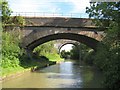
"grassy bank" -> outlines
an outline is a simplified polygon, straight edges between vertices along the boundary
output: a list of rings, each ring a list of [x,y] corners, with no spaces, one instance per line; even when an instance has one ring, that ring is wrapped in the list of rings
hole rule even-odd
[[[3,68],[2,71],[2,80],[5,80],[11,78],[16,77],[23,74],[24,73],[29,72],[27,71],[32,71],[33,66],[34,68],[34,69],[46,67],[46,66],[51,65],[54,63],[50,61],[45,61],[41,60],[38,62],[34,61],[31,62],[33,63],[34,62],[34,65],[30,65],[30,63],[26,68],[21,66],[15,67]]]
[[[61,58],[60,59],[60,55],[56,54],[46,54],[46,57],[48,57],[50,61],[56,62],[60,62],[65,60]]]

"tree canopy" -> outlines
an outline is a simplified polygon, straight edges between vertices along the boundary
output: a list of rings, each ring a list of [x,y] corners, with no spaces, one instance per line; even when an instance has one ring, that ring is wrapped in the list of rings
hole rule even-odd
[[[8,24],[10,21],[10,16],[12,12],[12,11],[9,7],[8,2],[6,0],[1,2],[2,6],[2,23],[4,24]]]
[[[5,1],[1,1],[0,3],[2,7],[1,8],[2,14],[1,12],[2,16],[2,21],[3,29],[5,25],[11,25],[20,26],[24,26],[25,22],[24,18],[20,16],[16,16],[12,17],[11,15],[13,11],[11,10],[9,6],[8,1],[4,0]]]
[[[120,15],[120,2],[93,2],[95,3],[90,3],[90,8],[87,7],[86,9],[86,13],[88,13],[90,18],[92,18],[92,17],[98,20],[96,24],[99,25],[106,25],[102,22],[104,18],[105,21],[105,19],[110,21],[108,24],[109,27],[112,23],[113,25],[113,22],[115,22],[119,24],[120,26],[120,17],[119,19]]]
[[[99,45],[96,53],[94,62],[97,66],[103,70],[105,76],[105,80],[104,83],[105,87],[114,89],[115,88],[120,88],[120,58],[119,59],[120,53],[120,22],[120,2],[93,2],[95,3],[90,3],[90,8],[87,7],[86,9],[86,13],[88,13],[90,18],[94,18],[95,19],[94,22],[99,26],[107,27],[106,32],[105,30],[106,35],[104,39],[103,37],[102,43],[103,41],[104,45]]]

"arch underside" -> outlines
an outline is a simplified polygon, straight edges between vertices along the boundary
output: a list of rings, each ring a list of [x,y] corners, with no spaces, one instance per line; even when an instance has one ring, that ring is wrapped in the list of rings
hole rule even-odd
[[[66,45],[69,44],[71,44],[77,47],[78,47],[78,43],[74,43],[70,42],[72,43],[68,42],[70,43],[65,43],[63,44],[59,47],[58,48],[59,54],[61,49],[61,48]]]
[[[26,49],[32,50],[36,47],[46,42],[54,40],[63,39],[74,40],[84,44],[95,50],[96,50],[97,46],[97,44],[100,42],[96,40],[87,36],[73,33],[58,33],[56,34],[52,34],[38,39],[32,42],[26,46]]]

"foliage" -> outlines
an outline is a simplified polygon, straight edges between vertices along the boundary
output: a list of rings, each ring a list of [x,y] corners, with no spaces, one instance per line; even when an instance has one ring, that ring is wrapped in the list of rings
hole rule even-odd
[[[62,50],[61,53],[61,57],[66,59],[70,59],[71,57],[71,52],[67,51],[67,52],[64,50]]]
[[[44,56],[50,60],[51,61],[57,61],[61,60],[60,56],[57,54],[58,52],[56,48],[54,46],[54,42],[50,41],[50,42],[45,43],[41,45],[40,45],[34,49],[33,54],[34,52],[34,55],[40,56]]]
[[[13,11],[9,8],[8,1],[4,0],[1,2],[2,8],[1,12],[2,10],[2,24],[4,29],[6,25],[13,25],[17,26],[15,25],[20,26],[24,26],[25,25],[25,21],[23,17],[19,16],[15,16],[13,17],[11,16],[12,12]]]
[[[105,80],[104,81],[105,87],[113,89],[116,88],[120,88],[120,58],[119,59],[120,53],[120,29],[119,31],[120,27],[120,2],[110,2],[102,3],[98,2],[100,3],[91,3],[91,7],[89,8],[87,8],[86,12],[90,15],[88,16],[95,18],[95,22],[97,25],[106,27],[106,26],[102,20],[104,20],[108,22],[107,26],[108,28],[106,32],[106,35],[102,42],[103,42],[103,45],[99,45],[95,56],[95,60],[94,62],[99,68],[103,70],[105,76]]]
[[[91,50],[88,52],[87,51],[83,59],[84,62],[90,65],[94,65],[93,64],[94,59],[95,51]]]
[[[120,8],[120,2],[96,2],[98,3],[95,2],[90,4],[90,8],[87,7],[86,9],[86,13],[88,13],[90,18],[92,18],[92,16],[95,20],[96,25],[106,27],[106,26],[109,27],[113,22],[114,21],[118,23],[119,23],[120,19],[119,16],[120,18],[120,10],[119,12]]]
[[[34,53],[38,55],[44,56],[45,54],[50,53],[56,53],[57,51],[54,47],[54,42],[48,42],[46,43],[45,43],[35,48],[33,52]]]
[[[1,60],[3,60],[2,65],[2,67],[8,67],[10,66],[3,63],[8,63],[13,65],[14,68],[14,64],[12,64],[12,62],[16,62],[17,65],[18,61],[17,58],[18,60],[18,53],[20,53],[20,49],[18,45],[18,42],[15,37],[14,39],[11,35],[12,34],[10,34],[6,32],[7,33],[3,33],[3,37],[2,46],[3,47],[2,51],[2,55],[3,59]],[[6,60],[7,59],[9,60]],[[7,66],[4,66],[5,65]]]
[[[21,40],[20,36],[20,32],[18,32],[18,30],[15,30],[4,32],[2,34],[2,59],[1,63],[2,61],[1,65],[2,71],[2,76],[8,75],[14,73],[21,71],[25,69],[26,69],[37,66],[44,66],[44,65],[49,62],[46,62],[42,63],[34,60],[30,60],[30,59],[25,52],[25,50],[21,49],[19,46],[20,40]]]
[[[93,54],[90,53],[94,52],[93,49],[92,49],[89,47],[81,43],[79,47],[80,47],[81,53],[81,59],[86,62],[86,61],[92,63],[91,61],[93,60],[89,59],[85,60],[87,58],[91,58],[93,57],[89,57]],[[90,54],[91,55],[89,55],[89,54]]]
[[[73,45],[71,52],[70,50],[71,55],[71,59],[79,60],[79,52],[80,54],[79,48],[79,44],[78,47],[74,46]]]
[[[93,60],[94,52],[92,49],[87,46],[81,43],[80,44],[76,43],[76,46],[73,46],[70,52],[67,52],[64,50],[61,51],[61,57],[67,59],[67,58],[77,60],[81,59],[82,60],[90,64],[92,64]],[[92,53],[91,51],[92,50]],[[80,55],[80,56],[79,57],[79,55]]]
[[[20,50],[19,44],[21,39],[20,36],[20,32],[17,31],[19,30],[12,31],[14,30],[7,32],[2,32],[2,59],[1,63],[2,62],[1,66],[2,70],[2,75],[5,76],[3,75],[8,75],[12,73],[15,73],[19,71],[23,70],[27,67],[28,68],[38,65],[38,63],[34,61],[30,61],[27,55],[25,59],[25,56],[24,58],[20,58],[24,56],[25,51],[21,49]],[[25,62],[28,61],[27,63]]]
[[[14,39],[12,31],[11,34],[7,32],[4,32],[2,35],[2,62],[1,66],[3,69],[3,75],[5,71],[5,69],[16,68],[20,67],[19,66],[19,56],[21,51],[18,45],[19,44],[18,41],[17,37],[15,38]]]
[[[8,24],[10,21],[10,16],[12,12],[8,5],[8,2],[5,0],[3,1],[2,2],[2,23],[4,24]]]
[[[24,26],[25,24],[25,19],[21,16],[13,16],[15,17],[11,17],[11,20],[12,24],[19,26]]]
[[[60,57],[60,55],[56,53],[55,53],[51,54],[47,54],[45,56],[50,60],[48,61],[52,61],[59,62],[64,60]]]
[[[120,71],[119,73],[120,69],[120,65],[119,67],[120,63],[120,58],[119,60],[120,52],[120,42],[116,41],[118,42],[115,41],[118,39],[113,38],[114,36],[114,32],[113,34],[109,35],[111,34],[107,35],[107,36],[104,40],[103,42],[105,43],[104,47],[103,45],[100,45],[95,56],[95,61],[94,61],[97,66],[101,69],[102,69],[104,73],[106,78],[104,82],[105,82],[105,86],[110,88],[120,88],[119,85],[120,87],[120,84],[118,83],[120,80],[119,75],[120,77]],[[115,31],[114,28],[113,30]]]
[[[26,50],[21,49],[19,46],[20,40],[21,40],[20,36],[20,32],[17,30],[13,30],[5,32],[5,30],[2,35],[2,62],[1,66],[3,71],[2,72],[3,77],[5,75],[10,75],[8,74],[19,72],[19,71],[33,67],[40,67],[44,66],[48,63],[52,63],[50,61],[60,61],[61,59],[59,55],[58,56],[56,49],[52,47],[54,46],[53,42],[49,42],[44,44],[40,46],[38,46],[38,49],[35,49],[36,53],[37,53],[42,56],[39,60],[37,60],[33,58],[32,60],[30,59],[25,51]],[[48,58],[49,61],[46,60]]]

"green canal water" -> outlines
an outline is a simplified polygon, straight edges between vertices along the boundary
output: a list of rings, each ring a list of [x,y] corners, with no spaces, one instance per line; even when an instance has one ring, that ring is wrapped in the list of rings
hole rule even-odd
[[[23,75],[13,79],[5,81],[2,82],[2,87],[5,88],[102,88],[101,82],[103,81],[103,76],[101,72],[95,68],[87,65],[86,64],[78,63],[74,62],[76,61],[66,61],[59,64],[54,65],[44,68],[41,69],[35,72],[28,72],[24,74]]]

